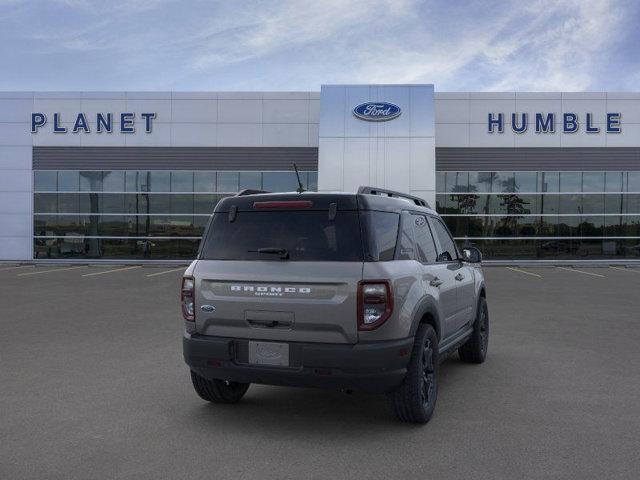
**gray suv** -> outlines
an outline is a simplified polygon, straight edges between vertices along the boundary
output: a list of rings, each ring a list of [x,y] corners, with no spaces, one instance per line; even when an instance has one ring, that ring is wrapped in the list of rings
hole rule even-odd
[[[464,362],[483,363],[487,352],[489,322],[480,252],[475,247],[459,250],[442,220],[422,199],[386,190],[362,186],[357,193],[273,193],[246,191],[219,201],[203,236],[197,259],[189,266],[182,281],[181,302],[185,326],[183,349],[195,390],[202,399],[218,403],[235,403],[242,398],[251,383],[278,385],[323,387],[387,394],[399,420],[422,423],[429,421],[436,404],[438,364],[455,349]]]

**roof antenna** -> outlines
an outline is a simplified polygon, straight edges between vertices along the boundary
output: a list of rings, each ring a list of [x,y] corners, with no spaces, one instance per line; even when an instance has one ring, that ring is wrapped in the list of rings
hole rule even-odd
[[[299,173],[297,166],[295,162],[293,162],[294,169],[297,177],[298,185],[299,185],[297,189],[295,190],[299,193],[301,193],[305,192],[305,190],[301,181]]]

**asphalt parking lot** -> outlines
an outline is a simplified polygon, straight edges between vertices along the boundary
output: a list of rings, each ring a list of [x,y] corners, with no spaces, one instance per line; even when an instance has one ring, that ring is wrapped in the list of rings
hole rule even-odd
[[[178,291],[182,268],[175,267],[0,266],[0,479],[159,479],[163,478],[358,479],[466,478],[471,479],[542,479],[639,478],[640,466],[640,268],[611,267],[595,268],[485,268],[492,326],[488,361],[480,366],[462,364],[455,355],[441,365],[439,401],[432,422],[422,427],[396,423],[382,398],[320,390],[252,386],[244,400],[236,406],[213,406],[197,398],[182,360]]]

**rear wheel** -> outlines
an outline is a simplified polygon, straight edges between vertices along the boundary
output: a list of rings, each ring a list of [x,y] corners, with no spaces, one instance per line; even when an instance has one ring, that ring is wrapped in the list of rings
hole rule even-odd
[[[483,363],[486,357],[488,348],[489,326],[489,319],[487,303],[484,297],[480,297],[476,319],[473,326],[473,330],[472,334],[465,344],[458,349],[458,353],[462,361],[469,363]]]
[[[236,403],[244,396],[250,385],[249,383],[240,383],[216,379],[210,380],[203,377],[191,371],[191,377],[194,388],[196,392],[202,399],[215,403],[228,403],[226,404]]]
[[[425,423],[429,421],[433,413],[436,404],[437,394],[438,346],[438,340],[435,332],[430,325],[422,324],[416,334],[409,365],[407,369],[407,374],[402,384],[395,390],[388,394],[392,407],[399,421],[415,423]]]

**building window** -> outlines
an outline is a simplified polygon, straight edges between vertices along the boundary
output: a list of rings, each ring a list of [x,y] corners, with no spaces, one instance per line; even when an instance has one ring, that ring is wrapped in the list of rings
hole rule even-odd
[[[601,171],[569,172],[538,171],[524,172],[465,172],[448,171],[436,173],[436,209],[442,215],[457,241],[462,245],[473,245],[483,250],[485,259],[607,259],[640,257],[640,172]]]
[[[201,235],[217,202],[241,189],[267,189],[271,191],[291,191],[297,188],[297,180],[293,181],[291,172],[224,171],[54,171],[36,170],[34,176],[34,258],[114,258],[137,259],[190,259],[195,258]],[[317,172],[300,172],[302,182],[307,190],[317,190]]]

